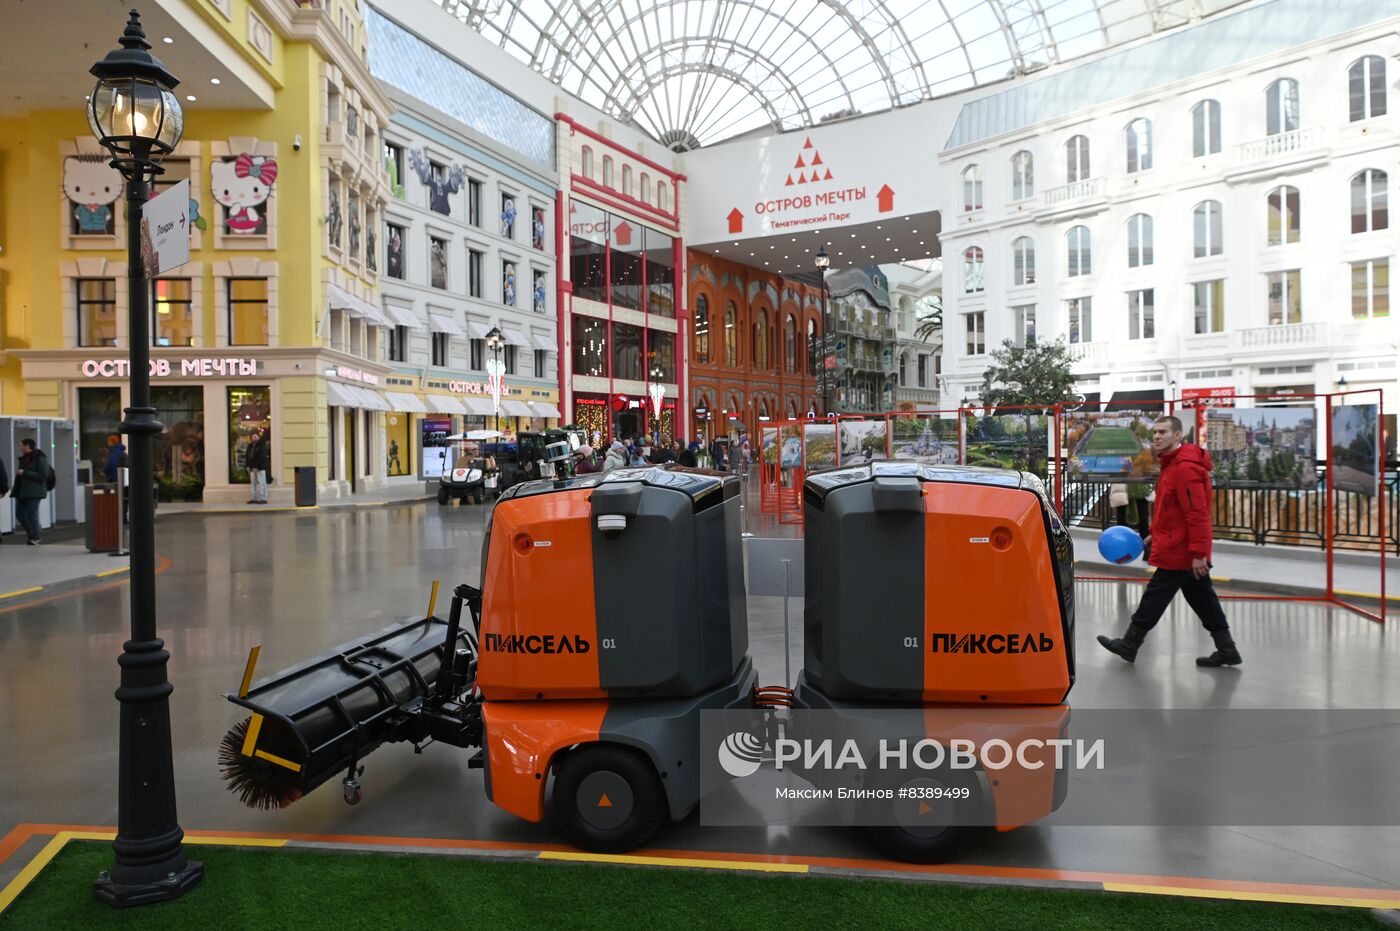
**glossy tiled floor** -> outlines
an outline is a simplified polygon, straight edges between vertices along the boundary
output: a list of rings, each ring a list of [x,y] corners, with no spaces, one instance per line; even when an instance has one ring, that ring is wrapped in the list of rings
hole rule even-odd
[[[261,643],[263,675],[425,609],[430,582],[476,580],[484,515],[480,508],[441,509],[432,504],[376,510],[171,519],[158,527],[158,551],[172,561],[159,580],[160,628],[173,655],[173,726],[181,819],[185,828],[554,841],[550,826],[523,823],[492,808],[460,751],[434,746],[418,757],[405,745],[388,746],[367,759],[363,803],[348,808],[333,783],[282,812],[250,812],[224,789],[215,763],[219,738],[238,716],[221,694],[236,687],[248,650]],[[1080,583],[1078,625],[1079,678],[1070,700],[1075,707],[1268,708],[1400,708],[1400,644],[1378,625],[1335,608],[1274,602],[1234,602],[1227,606],[1248,665],[1239,670],[1200,671],[1192,660],[1209,645],[1205,634],[1179,603],[1155,634],[1135,667],[1124,664],[1093,646],[1094,634],[1119,630],[1139,589],[1120,583]],[[117,587],[0,609],[0,835],[18,822],[115,824],[116,658],[127,631],[126,587]],[[1036,826],[980,837],[960,854],[966,863],[1350,885],[1400,885],[1400,832],[1392,828],[1107,828]],[[663,830],[657,847],[861,857],[876,855],[857,833],[835,829],[706,830],[694,819]],[[765,682],[782,677],[782,603],[773,597],[750,598],[752,649]],[[794,670],[800,666],[800,622],[794,632]]]

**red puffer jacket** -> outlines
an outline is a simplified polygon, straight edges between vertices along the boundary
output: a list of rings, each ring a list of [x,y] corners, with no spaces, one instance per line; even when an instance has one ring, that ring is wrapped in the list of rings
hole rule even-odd
[[[1194,559],[1202,558],[1209,560],[1212,546],[1212,489],[1210,476],[1212,463],[1208,453],[1199,446],[1184,444],[1173,451],[1162,455],[1160,477],[1156,490],[1156,499],[1151,530],[1150,563],[1159,568],[1171,570],[1190,570]]]

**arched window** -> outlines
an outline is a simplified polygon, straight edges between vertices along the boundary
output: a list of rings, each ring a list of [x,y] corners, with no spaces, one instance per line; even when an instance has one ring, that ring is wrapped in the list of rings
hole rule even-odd
[[[1153,222],[1151,216],[1144,214],[1135,214],[1127,220],[1128,244],[1128,267],[1148,266],[1153,264]]]
[[[1267,135],[1276,135],[1297,130],[1300,125],[1299,100],[1299,86],[1296,80],[1289,78],[1280,78],[1269,85],[1266,91],[1266,121]]]
[[[695,362],[704,364],[709,362],[709,348],[710,344],[708,302],[707,297],[702,294],[697,296],[695,311],[694,331],[695,335]]]
[[[640,175],[640,191],[641,199],[646,203],[650,204],[651,192],[650,178],[648,173],[642,172]]]
[[[1030,198],[1034,196],[1034,166],[1032,153],[1023,149],[1014,154],[1011,159],[1012,175],[1012,200],[1021,200]]]
[[[908,386],[908,375],[907,371],[908,359],[908,352],[900,354],[899,361],[899,369],[898,373],[899,383],[902,386]]]
[[[1377,56],[1366,56],[1356,61],[1348,69],[1350,122],[1386,115],[1387,110],[1386,70],[1384,58]]]
[[[1198,258],[1223,254],[1223,210],[1220,201],[1208,200],[1197,204],[1193,210],[1193,256]]]
[[[1351,233],[1371,232],[1388,229],[1388,178],[1386,172],[1376,169],[1367,169],[1354,176],[1350,181],[1351,204]]]
[[[794,315],[788,315],[786,319],[785,328],[786,371],[795,373],[797,369],[797,338],[796,321]]]
[[[602,161],[602,184],[610,188],[614,187],[614,172],[613,161],[610,156],[604,155]]]
[[[736,367],[739,363],[738,333],[737,326],[737,309],[735,303],[731,300],[727,305],[725,316],[725,350],[726,364],[731,367]]]
[[[964,293],[978,293],[985,291],[985,272],[984,253],[981,247],[973,246],[965,250],[963,254],[963,287]]]
[[[766,369],[769,364],[768,348],[769,344],[769,317],[767,312],[764,308],[760,313],[757,328],[757,345],[755,351],[755,364],[762,369]]]
[[[1066,234],[1067,268],[1067,277],[1074,277],[1091,274],[1092,269],[1091,244],[1091,236],[1089,228],[1083,225],[1078,225],[1070,229]]]
[[[1090,175],[1090,160],[1089,141],[1085,135],[1077,135],[1066,141],[1066,161],[1067,171],[1066,176],[1067,184],[1089,179]]]
[[[1217,100],[1207,99],[1197,103],[1192,109],[1193,133],[1193,156],[1198,158],[1221,152],[1221,107]]]
[[[1268,218],[1268,245],[1273,246],[1299,242],[1300,236],[1300,195],[1298,189],[1287,185],[1283,185],[1272,190],[1267,194]]]
[[[815,348],[818,344],[817,325],[815,319],[809,319],[807,325],[807,336],[803,354],[803,366],[806,374],[814,375],[814,364],[820,365],[824,362],[814,360]]]
[[[968,212],[983,209],[983,181],[981,165],[973,164],[968,166],[962,171],[964,211]]]
[[[581,173],[585,178],[592,179],[594,170],[593,151],[590,146],[583,146],[581,157]]]
[[[1013,286],[1031,285],[1035,283],[1035,248],[1033,240],[1028,237],[1019,237],[1012,243],[1013,261]]]
[[[1127,173],[1133,173],[1152,169],[1152,122],[1145,118],[1138,118],[1131,121],[1125,129],[1127,161]]]
[[[627,196],[633,196],[633,172],[631,164],[624,164],[622,171],[622,193]]]
[[[663,181],[659,180],[657,183],[657,204],[658,208],[664,211],[670,211],[668,199],[669,195],[669,190],[667,184]]]

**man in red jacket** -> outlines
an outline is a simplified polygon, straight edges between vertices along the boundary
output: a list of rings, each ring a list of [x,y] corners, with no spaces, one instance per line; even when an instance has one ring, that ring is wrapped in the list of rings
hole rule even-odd
[[[1197,446],[1183,443],[1183,427],[1179,418],[1168,416],[1158,418],[1153,427],[1152,444],[1161,464],[1150,540],[1149,561],[1156,569],[1122,638],[1097,637],[1099,644],[1130,663],[1134,661],[1147,633],[1157,624],[1179,589],[1214,639],[1216,649],[1209,657],[1198,657],[1196,665],[1214,667],[1241,664],[1241,659],[1209,576],[1212,538],[1211,519],[1211,459],[1206,451]]]

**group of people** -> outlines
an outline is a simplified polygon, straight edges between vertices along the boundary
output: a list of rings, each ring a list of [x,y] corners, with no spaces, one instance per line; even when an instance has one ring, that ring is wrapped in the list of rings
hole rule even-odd
[[[659,442],[653,443],[642,437],[630,437],[620,440],[615,440],[602,452],[589,445],[580,446],[574,453],[574,474],[585,474],[611,471],[623,467],[674,462],[681,466],[696,467],[702,464],[702,446],[697,442],[686,443],[679,438],[668,444]]]

